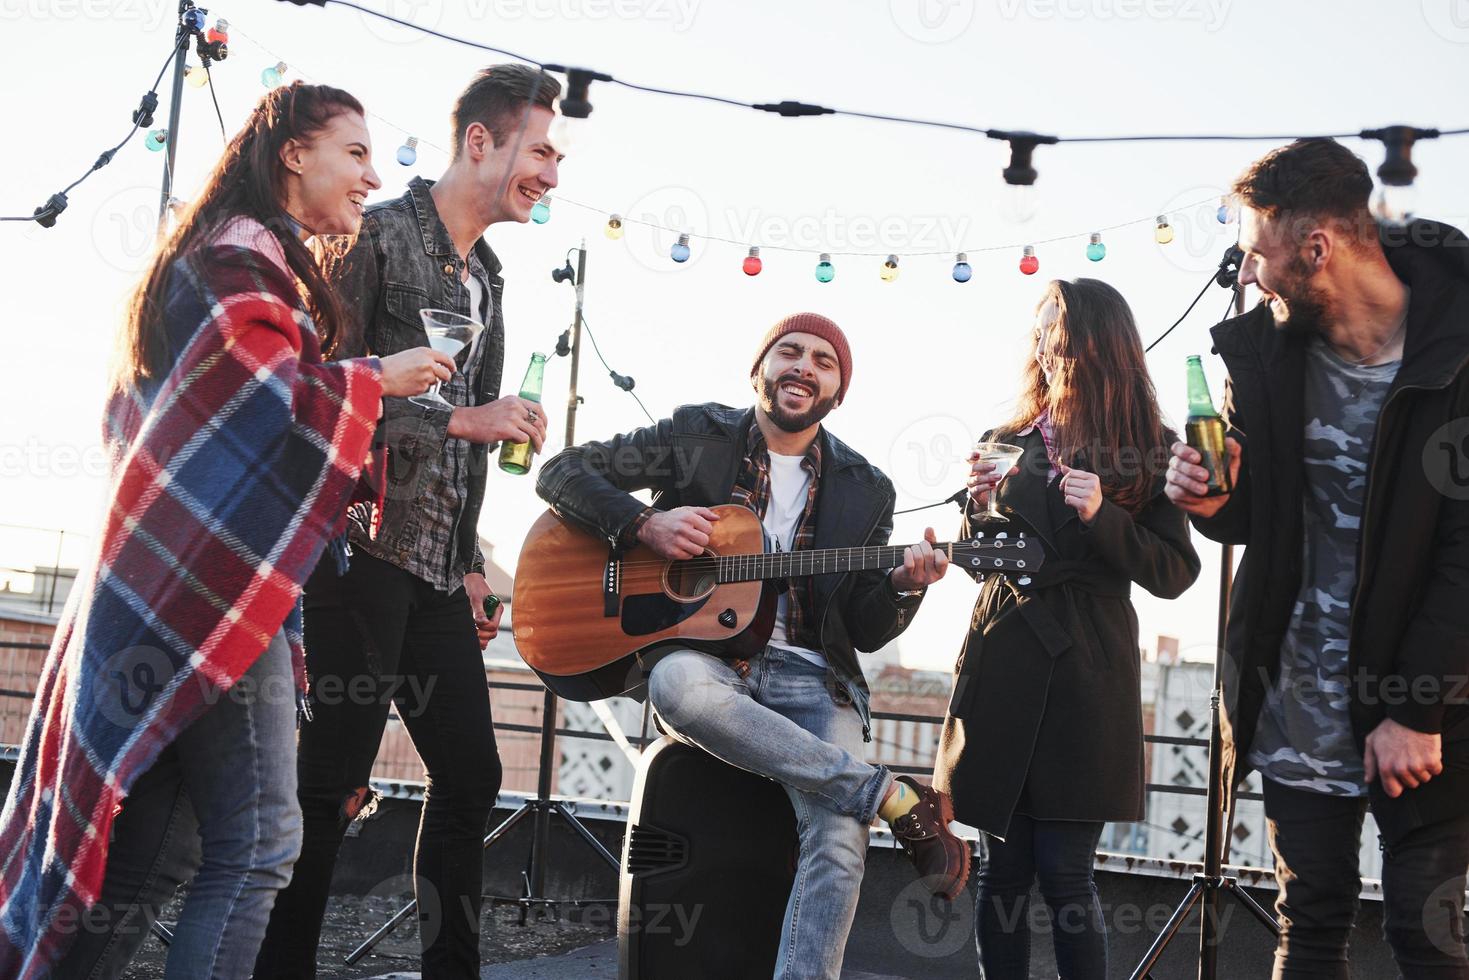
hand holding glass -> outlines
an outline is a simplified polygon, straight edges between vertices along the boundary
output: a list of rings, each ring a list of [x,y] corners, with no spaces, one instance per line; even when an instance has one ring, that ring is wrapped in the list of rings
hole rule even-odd
[[[484,326],[472,318],[445,310],[426,308],[419,311],[431,348],[455,357],[463,348],[472,344]],[[441,383],[435,383],[431,390],[424,394],[411,397],[408,401],[428,407],[438,406],[451,407],[449,402],[439,394]]]
[[[1009,444],[994,442],[980,442],[974,447],[981,461],[991,464],[994,472],[1000,475],[1002,479],[1017,462],[1023,453],[1023,448]],[[999,512],[997,500],[998,485],[989,493],[986,510],[981,515],[984,520],[998,522],[1006,522],[1010,520]]]

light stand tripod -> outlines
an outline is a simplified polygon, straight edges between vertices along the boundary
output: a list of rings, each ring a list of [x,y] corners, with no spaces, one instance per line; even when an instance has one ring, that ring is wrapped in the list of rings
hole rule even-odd
[[[488,849],[503,838],[528,815],[533,817],[532,841],[526,869],[522,874],[523,890],[520,896],[487,896],[494,904],[516,904],[520,910],[520,924],[525,925],[528,911],[533,907],[567,904],[572,906],[614,904],[616,899],[584,899],[565,902],[544,896],[551,816],[557,815],[601,858],[617,871],[621,864],[561,801],[551,799],[551,774],[555,759],[556,720],[558,697],[548,689],[543,692],[537,795],[525,802],[484,838],[483,847]],[[587,252],[584,243],[576,250],[578,255],[575,277],[575,314],[570,333],[569,353],[571,358],[565,441],[566,446],[574,445],[575,419],[580,400],[577,390]],[[417,910],[416,899],[406,905],[346,957],[345,963],[352,966]],[[552,274],[558,282],[570,278],[563,269]]]
[[[1133,973],[1130,980],[1151,980],[1150,972],[1195,905],[1200,905],[1199,980],[1215,980],[1217,973],[1219,910],[1221,892],[1233,896],[1261,923],[1278,936],[1279,926],[1275,919],[1240,886],[1236,878],[1222,874],[1229,827],[1233,816],[1234,787],[1224,785],[1222,761],[1221,703],[1222,675],[1233,562],[1233,545],[1221,545],[1218,622],[1210,704],[1210,730],[1205,811],[1206,819],[1203,872],[1195,875],[1189,889]],[[1238,259],[1233,248],[1227,250],[1216,279],[1220,285],[1235,288],[1235,313],[1244,312],[1244,294],[1237,282]]]

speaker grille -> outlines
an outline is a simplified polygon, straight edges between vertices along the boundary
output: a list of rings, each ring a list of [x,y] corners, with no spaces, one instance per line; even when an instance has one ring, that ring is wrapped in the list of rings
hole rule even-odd
[[[631,828],[627,864],[627,871],[633,875],[646,875],[681,867],[686,863],[688,855],[688,842],[681,836],[657,827],[637,823]]]

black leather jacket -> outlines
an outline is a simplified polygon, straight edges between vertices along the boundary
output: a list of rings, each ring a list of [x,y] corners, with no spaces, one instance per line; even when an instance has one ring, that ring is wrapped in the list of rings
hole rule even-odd
[[[362,331],[335,356],[384,355],[428,344],[418,310],[429,307],[471,315],[462,281],[465,262],[457,252],[429,193],[433,182],[415,176],[401,197],[371,205],[365,212],[361,232],[337,279],[338,289]],[[466,465],[458,473],[445,456],[450,409],[419,406],[405,398],[386,398],[376,437],[389,447],[384,511],[376,540],[370,542],[354,532],[355,545],[403,567],[429,561],[435,569],[451,566],[450,580],[470,571],[484,571],[477,530],[492,445],[467,444]],[[475,243],[469,272],[480,276],[490,291],[490,317],[476,352],[482,360],[472,401],[480,405],[499,398],[504,358],[503,282],[500,262],[482,238]],[[420,514],[420,499],[435,481],[459,480],[465,497],[452,540],[423,523]]]
[[[653,505],[662,511],[681,506],[710,506],[729,503],[737,472],[746,454],[746,441],[755,410],[739,410],[711,403],[678,407],[672,417],[604,442],[593,442],[565,450],[542,465],[536,491],[568,522],[613,544],[645,507],[630,491],[653,489]],[[813,598],[823,652],[835,680],[856,705],[864,724],[864,737],[870,740],[870,694],[855,651],[875,651],[901,634],[918,608],[922,597],[898,598],[883,569],[814,576]],[[889,478],[822,427],[818,438],[823,439],[815,548],[885,546],[891,533],[895,493]]]

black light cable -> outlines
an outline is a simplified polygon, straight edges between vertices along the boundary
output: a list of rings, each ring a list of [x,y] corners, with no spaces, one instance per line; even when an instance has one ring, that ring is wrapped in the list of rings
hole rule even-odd
[[[190,35],[186,33],[178,38],[149,90],[140,100],[139,107],[132,113],[132,126],[125,137],[116,145],[102,153],[84,174],[61,191],[54,194],[29,216],[0,216],[0,221],[34,221],[44,227],[54,227],[57,217],[68,207],[67,195],[93,173],[109,163],[120,149],[127,144],[140,128],[152,125],[158,102],[156,90],[168,68],[181,48],[186,46]]]

